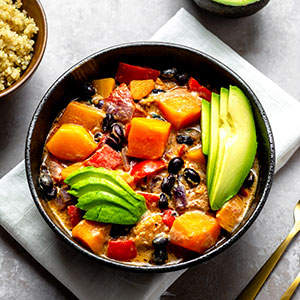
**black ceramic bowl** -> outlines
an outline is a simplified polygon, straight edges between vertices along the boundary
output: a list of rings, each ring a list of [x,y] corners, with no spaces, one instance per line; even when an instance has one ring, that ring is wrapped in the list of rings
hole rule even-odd
[[[211,0],[194,0],[195,3],[201,8],[213,14],[229,18],[236,18],[245,17],[253,14],[259,11],[260,10],[268,4],[270,0],[261,0],[257,2],[250,4],[242,6],[237,6],[227,5],[215,2]]]
[[[257,217],[265,202],[270,190],[274,169],[275,152],[272,132],[266,115],[259,101],[247,84],[231,70],[215,59],[205,54],[190,48],[177,45],[162,43],[143,42],[116,46],[96,53],[79,62],[65,73],[55,82],[44,96],[34,114],[28,133],[26,144],[26,172],[29,185],[34,201],[42,216],[53,230],[69,245],[81,253],[95,260],[111,266],[134,271],[155,272],[172,271],[185,268],[208,260],[222,252],[236,241],[250,226]],[[202,82],[210,83],[212,87],[219,88],[223,86],[236,85],[240,87],[250,100],[253,110],[256,124],[258,141],[258,157],[261,164],[257,192],[250,208],[241,224],[235,229],[233,233],[229,234],[216,245],[197,257],[177,264],[157,266],[136,266],[98,256],[89,251],[72,239],[68,233],[62,228],[51,212],[43,199],[38,184],[39,171],[44,143],[53,122],[60,111],[67,106],[70,100],[76,97],[79,93],[78,88],[83,82],[102,77],[114,77],[119,62],[124,62],[136,65],[146,66],[161,70],[166,68],[175,67],[186,72],[191,76],[203,78]]]

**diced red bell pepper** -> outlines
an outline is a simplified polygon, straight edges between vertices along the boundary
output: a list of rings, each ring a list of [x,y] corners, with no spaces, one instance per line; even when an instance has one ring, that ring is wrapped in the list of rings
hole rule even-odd
[[[191,76],[188,82],[189,89],[192,91],[194,91],[198,92],[200,97],[210,102],[211,100],[211,92],[206,88],[198,83],[198,81],[192,77]]]
[[[121,157],[120,153],[111,148],[108,144],[104,144],[101,148],[94,153],[91,157],[87,159],[84,163],[85,166],[93,166],[99,168],[99,167],[103,167],[107,169],[114,169],[121,164]]]
[[[118,82],[123,83],[124,81],[127,85],[128,84],[133,80],[140,80],[153,79],[155,82],[160,73],[160,71],[154,69],[136,66],[124,63],[119,63],[118,69],[115,78]]]
[[[110,258],[122,261],[126,261],[134,258],[137,256],[137,252],[135,244],[132,240],[120,239],[116,239],[118,240],[111,240],[108,242],[107,255]]]
[[[70,219],[71,226],[74,227],[82,220],[83,212],[83,211],[78,208],[74,205],[70,205],[67,207],[67,211]]]
[[[125,137],[127,138],[129,134],[129,132],[131,128],[131,123],[127,123],[125,126]]]
[[[106,111],[109,111],[114,117],[117,120],[124,123],[128,122],[132,119],[135,109],[135,104],[131,95],[130,91],[125,83],[123,83],[118,87],[111,92],[110,96],[106,99],[105,100],[105,105]]]
[[[150,193],[137,191],[137,193],[145,197],[147,207],[149,208],[153,205],[157,206],[160,196],[157,194]]]
[[[175,215],[176,217],[176,213],[175,211],[171,209],[168,209],[163,213],[162,222],[170,228],[171,228],[176,218]]]
[[[138,180],[145,177],[153,174],[160,170],[165,168],[166,167],[166,163],[162,160],[147,160],[140,162],[133,166],[131,171],[130,174],[136,178]]]

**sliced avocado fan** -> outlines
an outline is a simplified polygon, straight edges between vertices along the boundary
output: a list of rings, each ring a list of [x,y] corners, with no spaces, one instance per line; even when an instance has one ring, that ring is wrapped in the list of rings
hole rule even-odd
[[[261,1],[259,0],[213,0],[211,1],[226,5],[235,6],[244,6],[257,2]]]
[[[115,171],[111,171],[103,168],[85,167],[72,172],[65,180],[65,182],[72,187],[68,192],[72,195],[78,198],[78,203],[76,206],[86,212],[84,216],[85,219],[100,222],[127,225],[131,225],[137,223],[146,210],[146,206],[144,197],[134,192],[134,191]]]
[[[237,194],[250,170],[254,162],[257,146],[255,124],[251,107],[249,101],[243,92],[237,86],[230,86],[229,90],[222,88],[220,94],[220,107],[211,105],[211,116],[214,115],[214,110],[218,110],[219,114],[215,113],[219,116],[218,125],[218,130],[211,131],[211,137],[210,144],[217,140],[217,148],[213,154],[209,153],[208,161],[213,161],[207,167],[207,177],[211,176],[207,185],[210,205],[213,210],[218,210],[230,199]]]

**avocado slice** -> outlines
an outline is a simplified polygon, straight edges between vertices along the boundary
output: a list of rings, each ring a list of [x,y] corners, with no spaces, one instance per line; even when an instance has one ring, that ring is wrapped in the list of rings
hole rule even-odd
[[[123,189],[118,185],[114,184],[112,181],[105,179],[107,178],[88,177],[77,182],[73,185],[72,184],[71,190],[68,191],[68,193],[78,198],[87,193],[94,191],[99,191],[99,190],[114,194],[115,195],[121,197],[127,198],[128,197],[132,197],[127,191]],[[137,199],[136,201],[134,197],[134,201],[137,202]]]
[[[221,4],[233,6],[244,6],[257,2],[261,1],[259,0],[211,0],[213,1]]]
[[[257,145],[255,124],[251,107],[249,101],[243,92],[237,86],[230,86],[229,91],[227,111],[223,105],[221,108],[220,119],[218,136],[219,140],[213,181],[208,189],[208,193],[211,207],[214,210],[218,210],[230,199],[237,194],[250,170],[253,164],[255,157]],[[221,89],[221,102],[226,96],[226,91]]]
[[[100,206],[104,203],[108,204],[112,206],[117,206],[120,208],[124,208],[128,211],[134,216],[136,211],[136,207],[127,202],[122,198],[108,192],[102,191],[93,191],[88,193],[87,193],[82,196],[78,199],[78,203],[76,206],[81,209],[86,211],[91,209],[96,206]]]
[[[137,210],[142,213],[144,209],[144,203],[134,198],[121,188],[113,183],[103,178],[95,178],[91,177],[82,180],[73,185],[71,189],[68,193],[78,198],[78,207],[83,210],[87,210],[96,205],[105,199],[109,202],[122,204],[126,209],[133,211],[133,212]]]
[[[88,220],[100,222],[105,223],[109,223],[125,225],[131,225],[137,223],[140,218],[131,214],[130,212],[119,207],[115,206],[111,206],[110,204],[104,203],[100,206],[96,206],[92,208],[85,213],[84,218]]]
[[[133,197],[139,200],[140,202],[144,197],[134,192],[134,190],[118,175],[114,171],[108,170],[104,168],[86,167],[79,169],[72,173],[66,178],[64,182],[69,185],[72,186],[78,182],[84,179],[91,178],[102,178],[106,179],[115,184],[119,186]]]
[[[130,224],[135,224],[147,210],[144,197],[134,192],[134,191],[115,171],[111,171],[103,168],[85,167],[72,173],[65,179],[65,183],[69,184],[71,188],[68,193],[78,198],[78,203],[76,206],[81,209],[87,211],[84,216],[85,219],[101,222],[129,225]]]
[[[215,165],[218,152],[218,147],[219,139],[218,135],[219,125],[220,103],[220,97],[217,93],[212,93],[211,102],[210,123],[209,147],[208,156],[207,171],[206,178],[206,182],[208,189],[210,188],[215,169]]]
[[[210,106],[210,102],[206,101],[207,100],[202,99],[201,110],[201,130],[202,148],[202,152],[206,155],[208,155],[209,149],[209,143],[210,125],[210,110],[211,110]]]

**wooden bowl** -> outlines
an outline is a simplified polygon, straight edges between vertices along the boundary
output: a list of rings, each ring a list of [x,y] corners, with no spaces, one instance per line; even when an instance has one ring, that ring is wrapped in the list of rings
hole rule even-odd
[[[47,25],[46,16],[43,9],[41,4],[40,4],[39,0],[22,0],[23,4],[21,8],[25,10],[29,16],[33,18],[39,30],[35,38],[34,53],[31,61],[27,68],[18,80],[13,84],[7,88],[0,92],[0,99],[12,93],[27,81],[35,71],[40,63],[44,53],[46,47],[47,37]]]

